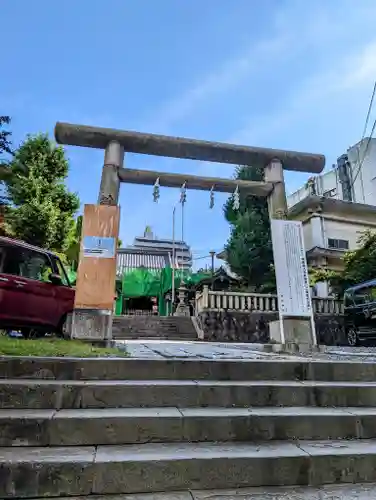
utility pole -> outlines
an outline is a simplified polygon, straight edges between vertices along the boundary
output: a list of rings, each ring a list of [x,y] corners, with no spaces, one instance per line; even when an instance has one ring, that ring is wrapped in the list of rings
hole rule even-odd
[[[172,313],[175,300],[175,259],[176,261],[175,252],[175,222],[176,204],[173,208],[172,217],[172,283],[171,298],[171,302],[172,306],[171,311]]]
[[[181,239],[183,243],[184,241],[184,210],[185,202],[181,203]]]
[[[215,251],[210,251],[211,261],[211,284],[212,292],[214,289],[214,263]]]

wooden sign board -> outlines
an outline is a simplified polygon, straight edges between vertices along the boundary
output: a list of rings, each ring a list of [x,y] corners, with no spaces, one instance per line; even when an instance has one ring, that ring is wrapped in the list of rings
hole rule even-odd
[[[79,264],[76,284],[75,309],[85,309],[112,310],[115,297],[116,263],[116,255],[120,217],[120,206],[94,205],[85,205],[84,210]]]

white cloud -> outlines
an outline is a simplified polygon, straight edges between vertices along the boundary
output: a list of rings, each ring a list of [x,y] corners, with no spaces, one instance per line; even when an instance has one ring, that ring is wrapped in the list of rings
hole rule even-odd
[[[289,35],[285,33],[274,38],[263,40],[246,48],[243,52],[230,58],[224,62],[222,66],[205,75],[197,82],[187,89],[180,95],[163,104],[158,111],[153,112],[158,118],[150,120],[146,129],[151,130],[165,131],[177,121],[185,118],[190,114],[203,102],[215,99],[234,88],[238,83],[247,78],[253,71],[257,71],[261,64],[266,60],[280,57],[287,49],[289,45]]]
[[[365,87],[369,88],[376,78],[376,38],[355,52],[344,54],[330,69],[319,73],[315,73],[302,82],[298,89],[284,102],[284,106],[265,116],[252,117],[249,124],[229,138],[229,142],[243,144],[258,143],[267,136],[271,136],[296,121],[308,116],[312,111],[316,113],[319,108],[323,120],[330,115],[335,102],[341,101],[345,106],[348,94]]]
[[[319,53],[331,52],[332,45],[346,40],[355,31],[359,30],[372,32],[376,13],[376,4],[371,0],[365,0],[359,5],[350,0],[334,0],[330,2],[319,0],[309,4],[300,0],[289,0],[273,11],[269,22],[265,28],[265,37],[258,40],[252,40],[246,48],[241,49],[237,55],[231,54],[220,67],[216,68],[205,74],[179,95],[166,102],[154,112],[154,118],[150,119],[145,130],[156,130],[165,132],[177,122],[186,118],[199,108],[202,103],[215,102],[221,97],[233,91],[239,85],[251,85],[253,78],[263,74],[269,74],[273,77],[274,68],[281,64],[287,64],[291,58],[300,54],[305,58],[305,51],[313,47]]]

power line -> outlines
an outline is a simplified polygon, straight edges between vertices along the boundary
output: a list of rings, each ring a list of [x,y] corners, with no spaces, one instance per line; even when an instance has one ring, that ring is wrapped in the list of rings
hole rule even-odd
[[[212,255],[208,255],[204,256],[198,257],[191,259],[194,261],[204,259],[212,257],[210,256]]]
[[[376,80],[375,82],[371,99],[369,105],[367,113],[366,119],[362,136],[362,140],[364,139],[366,132],[370,115],[372,109],[374,97],[376,92]]]
[[[350,187],[352,189],[358,176],[361,171],[367,152],[372,138],[374,132],[376,127],[376,118],[375,120],[372,127],[371,132],[366,145],[362,159],[361,163],[360,163],[358,168],[356,172]]]

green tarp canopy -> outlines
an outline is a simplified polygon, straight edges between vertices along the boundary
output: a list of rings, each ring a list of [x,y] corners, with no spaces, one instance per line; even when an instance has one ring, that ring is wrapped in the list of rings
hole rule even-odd
[[[67,268],[65,268],[66,273],[70,284],[73,285],[75,285],[77,277],[77,273],[71,269]]]
[[[164,295],[172,289],[172,268],[166,268],[159,270],[151,270],[144,268],[139,268],[125,272],[122,277],[122,296],[125,298],[148,297],[158,297],[159,310],[159,314],[162,315],[166,314]],[[175,270],[175,289],[178,289],[182,280],[187,286],[197,284],[203,279],[207,278],[210,274],[208,273],[195,273],[185,270]]]
[[[139,268],[128,272],[125,272],[122,277],[122,292],[123,296],[128,298],[143,297],[151,297],[159,295],[160,289],[161,274],[159,270],[155,271],[152,271],[145,268]]]
[[[122,277],[122,293],[124,297],[131,298],[146,296],[155,297],[161,294],[163,295],[172,289],[172,268],[166,268],[159,270],[151,270],[144,268],[139,268],[124,273]],[[183,279],[187,286],[197,284],[203,279],[207,278],[211,274],[207,273],[195,273],[185,270],[175,270],[175,287],[178,288]]]

